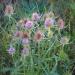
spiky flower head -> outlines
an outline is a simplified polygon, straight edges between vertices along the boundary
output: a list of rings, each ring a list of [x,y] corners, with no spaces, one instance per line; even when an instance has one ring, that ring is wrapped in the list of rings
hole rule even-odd
[[[25,44],[29,44],[29,39],[27,38],[23,38],[22,40],[22,44],[25,45]]]
[[[64,28],[64,24],[65,24],[63,20],[64,19],[58,19],[58,26],[61,30],[62,29]]]
[[[14,10],[12,5],[6,5],[5,10],[5,15],[7,16],[11,16],[13,14]]]
[[[32,20],[35,21],[39,21],[40,19],[40,15],[36,12],[32,14]]]
[[[44,23],[46,28],[48,28],[52,26],[53,24],[54,26],[54,19],[52,18],[47,18],[45,19],[45,23]]]
[[[11,47],[7,50],[10,55],[13,55],[15,52],[15,48],[13,46],[9,46]]]
[[[24,24],[26,25],[24,25],[26,29],[31,29],[33,26],[33,21],[29,20]]]
[[[63,45],[70,43],[69,42],[69,38],[67,36],[63,36],[62,38],[61,36],[60,43]]]
[[[23,45],[28,44],[29,44],[29,33],[27,32],[23,32],[22,39],[22,43]]]
[[[22,34],[22,38],[29,38],[29,33],[27,32],[23,32]]]
[[[39,30],[38,30],[35,32],[34,39],[36,42],[40,42],[43,38],[44,37],[43,33]]]

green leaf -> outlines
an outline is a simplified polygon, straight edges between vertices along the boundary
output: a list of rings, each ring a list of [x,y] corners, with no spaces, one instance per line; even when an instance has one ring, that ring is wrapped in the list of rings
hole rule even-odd
[[[63,51],[65,50],[60,50],[59,54],[60,60],[62,60],[63,61],[68,59],[68,55]]]

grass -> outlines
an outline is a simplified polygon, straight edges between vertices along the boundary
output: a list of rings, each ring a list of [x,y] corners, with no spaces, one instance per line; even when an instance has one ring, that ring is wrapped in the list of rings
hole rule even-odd
[[[57,9],[55,8],[56,2],[52,8],[51,9],[49,5],[45,4],[45,0],[44,3],[42,0],[41,2],[37,3],[35,1],[33,2],[29,5],[25,2],[27,1],[22,0],[22,2],[19,1],[19,5],[18,3],[13,5],[15,9],[15,14],[10,19],[10,21],[8,17],[2,16],[0,22],[0,40],[0,74],[3,75],[72,75],[72,67],[74,66],[75,60],[74,41],[75,36],[74,33],[74,29],[71,28],[74,28],[74,18],[75,12],[74,14],[75,8],[74,10],[74,5],[71,4],[70,9],[71,10],[70,13],[68,11],[67,15],[63,13],[66,5],[66,2],[64,8],[62,8],[64,3],[62,5],[58,5],[62,7],[55,10],[53,9]],[[26,57],[22,57],[21,54],[21,50],[20,50],[22,47],[20,41],[15,40],[15,41],[12,42],[13,36],[13,32],[16,31],[16,25],[19,20],[24,18],[31,18],[32,13],[35,11],[39,12],[43,15],[46,11],[49,11],[52,10],[57,14],[57,12],[59,12],[61,17],[63,17],[65,21],[65,24],[68,25],[65,29],[59,32],[58,30],[54,29],[52,29],[54,35],[51,37],[46,38],[39,43],[35,43],[37,42],[33,41],[33,37],[31,38],[29,48],[30,48],[30,52],[28,56]],[[64,46],[64,47],[59,43],[60,37],[64,36],[62,35],[66,35],[70,37],[70,40],[69,44]],[[7,53],[7,50],[11,41],[13,45],[14,45],[16,49],[16,53],[12,56]],[[42,21],[41,23],[37,23],[40,25],[40,29],[46,34],[48,32],[44,29]],[[34,35],[35,31],[34,27],[30,32],[31,32],[32,36]],[[71,42],[73,43],[70,44],[70,42]],[[60,0],[59,2],[61,2]],[[41,28],[42,26],[43,28]],[[21,31],[23,31],[22,29]],[[42,2],[42,5],[41,3]],[[46,7],[47,6],[49,7]],[[69,14],[71,15],[68,15]],[[70,18],[71,17],[73,18]]]

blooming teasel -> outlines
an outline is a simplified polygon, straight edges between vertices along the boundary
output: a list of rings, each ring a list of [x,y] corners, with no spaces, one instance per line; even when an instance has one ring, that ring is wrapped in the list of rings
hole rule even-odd
[[[5,10],[5,15],[7,16],[11,16],[13,14],[14,10],[12,6],[13,5],[6,5]]]
[[[54,19],[52,18],[46,18],[45,21],[44,25],[45,23],[45,28],[50,28],[53,24],[54,26]]]
[[[61,36],[60,42],[63,46],[64,46],[64,45],[69,43],[69,38],[66,36],[62,37]]]
[[[39,21],[40,19],[40,15],[36,12],[32,14],[32,20],[35,21]]]
[[[29,39],[25,38],[22,39],[22,44],[25,45],[25,44],[29,44]]]
[[[23,32],[22,41],[23,46],[24,45],[29,44],[29,33],[27,32]]]
[[[63,29],[64,28],[64,24],[65,24],[63,20],[64,19],[58,19],[58,23],[57,21],[59,29]]]
[[[33,26],[33,21],[29,20],[27,20],[24,26],[26,29],[31,29]]]
[[[15,48],[13,46],[9,46],[11,47],[7,50],[10,55],[13,55],[15,52]]]
[[[38,30],[35,32],[34,39],[36,42],[40,42],[44,37],[44,34],[39,30]]]

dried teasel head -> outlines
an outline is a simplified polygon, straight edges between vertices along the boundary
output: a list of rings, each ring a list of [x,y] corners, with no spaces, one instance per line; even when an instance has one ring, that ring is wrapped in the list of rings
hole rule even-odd
[[[40,42],[44,37],[44,33],[43,35],[42,31],[38,30],[35,32],[34,39],[36,42]]]
[[[23,32],[22,34],[22,38],[29,38],[29,33],[27,32]]]
[[[13,14],[14,10],[13,6],[11,5],[6,5],[5,10],[5,15],[7,16],[11,16]]]

